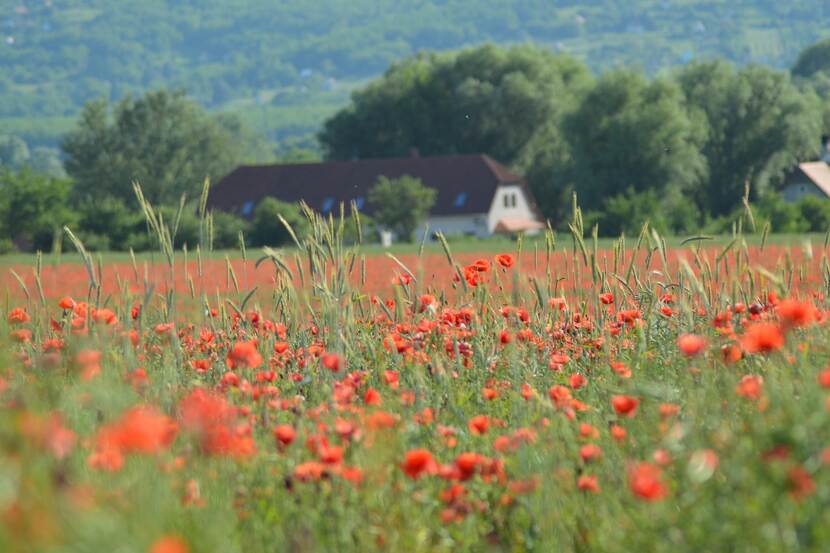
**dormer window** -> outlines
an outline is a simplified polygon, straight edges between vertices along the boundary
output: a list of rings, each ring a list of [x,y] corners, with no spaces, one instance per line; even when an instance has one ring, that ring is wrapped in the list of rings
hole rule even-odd
[[[460,192],[456,197],[454,203],[454,207],[459,208],[463,207],[466,201],[467,197],[467,193],[465,192]]]
[[[516,207],[517,203],[516,195],[515,193],[503,194],[503,206],[506,208],[511,208]]]
[[[335,198],[331,197],[326,197],[323,201],[321,209],[322,213],[329,213],[333,207],[335,202]]]

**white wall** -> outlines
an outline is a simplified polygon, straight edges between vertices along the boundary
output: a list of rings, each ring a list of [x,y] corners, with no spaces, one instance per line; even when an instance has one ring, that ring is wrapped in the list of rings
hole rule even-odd
[[[787,202],[796,202],[803,197],[810,195],[824,199],[828,198],[815,184],[805,178],[803,181],[796,181],[786,187],[782,192],[783,199]]]
[[[485,236],[489,235],[487,214],[480,214],[459,215],[443,216],[430,216],[427,221],[429,228],[430,238],[436,232],[441,231],[445,236],[462,234],[466,235]],[[425,229],[423,224],[418,227],[415,233],[416,240],[420,241],[423,236]]]
[[[492,234],[498,222],[503,218],[518,218],[536,220],[537,217],[531,208],[523,190],[521,186],[515,185],[506,185],[498,187],[493,199],[487,218],[487,225],[488,233]],[[505,197],[509,198],[508,206],[505,206]],[[515,207],[512,200],[515,196]]]

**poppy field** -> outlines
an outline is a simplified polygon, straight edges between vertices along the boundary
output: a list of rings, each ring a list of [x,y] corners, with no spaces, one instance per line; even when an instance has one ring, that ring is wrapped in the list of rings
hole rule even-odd
[[[826,244],[748,246],[739,226],[726,245],[709,246],[702,236],[671,249],[649,228],[604,250],[585,238],[577,208],[569,236],[546,235],[531,248],[519,240],[513,252],[455,255],[441,236],[442,252],[364,256],[359,245],[344,245],[338,221],[312,217],[312,230],[291,249],[246,251],[227,261],[203,261],[197,249],[184,259],[172,250],[169,228],[147,208],[148,224],[158,234],[158,261],[105,265],[71,235],[83,261],[79,265],[12,267],[6,288],[0,357],[0,551],[182,553],[252,551],[620,551],[827,551],[830,547],[830,350],[827,296],[830,276]]]

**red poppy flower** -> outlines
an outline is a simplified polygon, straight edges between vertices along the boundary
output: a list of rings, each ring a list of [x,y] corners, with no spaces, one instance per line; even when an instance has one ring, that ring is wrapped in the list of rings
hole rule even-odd
[[[588,492],[593,493],[599,493],[600,490],[598,482],[598,477],[595,475],[590,475],[584,474],[580,475],[577,481],[577,486],[579,490]]]
[[[663,499],[668,493],[667,489],[661,479],[662,473],[661,469],[657,466],[649,463],[638,463],[629,468],[628,475],[629,487],[634,494],[646,501],[657,501]]]
[[[274,428],[273,433],[275,438],[280,446],[287,446],[291,444],[295,439],[296,433],[295,429],[291,426],[286,424],[282,424]]]
[[[746,351],[750,353],[769,353],[781,349],[785,342],[784,334],[779,326],[773,323],[761,322],[750,325],[746,330],[741,338],[741,344]]]
[[[809,302],[789,299],[781,301],[776,307],[775,310],[778,316],[782,321],[785,327],[800,327],[810,325],[816,318],[816,308]]]
[[[736,387],[736,394],[751,400],[756,400],[760,398],[763,388],[763,377],[755,375],[745,375]]]
[[[257,349],[256,341],[246,341],[235,343],[232,349],[228,354],[226,360],[227,364],[230,369],[241,368],[257,368],[262,364],[263,360]]]
[[[632,417],[635,413],[639,404],[639,400],[631,396],[625,395],[614,395],[611,400],[612,405],[615,411],[619,416]]]
[[[693,357],[698,355],[706,349],[706,341],[703,337],[693,334],[681,334],[677,340],[677,345],[682,354],[688,357]]]
[[[471,432],[475,434],[484,434],[488,431],[489,427],[489,420],[487,416],[483,415],[478,415],[471,418],[469,422],[468,426]]]
[[[153,543],[149,550],[149,553],[189,553],[189,549],[186,543],[181,539],[175,536],[166,536],[159,539]]]
[[[514,264],[514,259],[512,255],[508,254],[498,254],[495,258],[498,264],[505,268],[511,268]]]
[[[607,305],[612,304],[614,301],[614,294],[610,292],[606,292],[599,295],[599,298],[602,304]]]
[[[417,479],[425,473],[435,472],[436,465],[431,452],[425,449],[414,449],[407,452],[403,463],[401,466],[402,470],[412,479]]]
[[[344,362],[341,356],[335,353],[326,353],[321,356],[321,362],[324,367],[329,370],[333,372],[339,372],[344,365]]]

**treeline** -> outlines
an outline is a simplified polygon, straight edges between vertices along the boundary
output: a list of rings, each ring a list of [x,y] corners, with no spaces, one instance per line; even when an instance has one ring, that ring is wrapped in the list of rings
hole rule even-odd
[[[799,161],[817,158],[822,133],[830,133],[830,40],[804,50],[791,73],[760,66],[737,68],[723,61],[693,63],[651,78],[635,70],[617,69],[596,76],[574,58],[527,45],[504,49],[487,45],[449,54],[423,53],[392,65],[383,76],[354,94],[351,104],[332,117],[319,133],[319,143],[327,158],[402,156],[417,148],[421,154],[486,153],[527,176],[545,217],[560,229],[567,219],[572,193],[576,193],[585,213],[587,230],[596,222],[602,235],[636,232],[646,219],[664,233],[727,232],[748,186],[758,219],[771,221],[774,231],[825,231],[830,225],[830,202],[811,198],[787,205],[776,196],[784,174]],[[148,200],[173,218],[184,201],[177,243],[194,243],[197,230],[195,202],[205,178],[215,182],[241,163],[270,161],[273,156],[261,138],[232,117],[212,114],[180,92],[159,91],[111,104],[106,99],[88,102],[74,128],[62,141],[63,168],[54,152],[28,148],[20,140],[0,136],[0,250],[50,249],[65,225],[71,225],[92,249],[142,249],[150,246],[131,183],[139,181]],[[299,222],[297,207],[268,201],[255,213],[253,224],[222,212],[212,216],[217,248],[236,245],[240,229],[252,244],[276,243],[287,238],[275,220],[278,212]]]
[[[334,79],[355,82],[379,74],[393,61],[423,49],[448,50],[485,42],[512,44],[532,42],[576,54],[595,71],[637,63],[649,73],[699,57],[722,57],[738,64],[759,62],[781,67],[791,62],[802,47],[827,35],[830,11],[825,0],[726,2],[707,0],[595,0],[588,2],[573,0],[424,0],[413,3],[394,0],[327,0],[323,2],[272,2],[265,0],[226,0],[126,2],[116,6],[109,0],[57,0],[48,2],[5,3],[0,10],[0,129],[5,120],[75,117],[88,98],[103,97],[113,100],[162,87],[185,88],[202,106],[224,109],[237,102],[266,103],[296,93],[305,98]],[[32,146],[47,138],[33,122],[31,129],[16,125],[17,131]]]
[[[13,137],[0,138],[0,252],[42,250],[47,251],[64,244],[63,225],[70,226],[90,250],[143,250],[153,247],[132,184],[139,183],[147,200],[169,221],[178,220],[175,245],[197,244],[199,235],[196,203],[205,179],[216,181],[242,162],[256,162],[270,155],[258,136],[248,131],[235,119],[222,115],[211,115],[181,92],[159,90],[135,99],[129,97],[112,106],[105,100],[92,101],[86,105],[74,130],[65,137],[62,144],[64,163],[55,167],[33,163],[25,143]],[[210,216],[215,248],[227,248],[238,244],[240,230],[265,244],[271,241],[260,232],[251,232],[252,224],[231,214],[216,212]],[[298,207],[278,204],[287,218],[299,220]],[[269,213],[263,211],[256,216],[261,223]],[[269,221],[266,228],[275,229]]]
[[[646,218],[663,231],[682,233],[703,228],[726,231],[749,183],[751,201],[774,196],[786,172],[800,160],[816,159],[822,133],[830,131],[830,41],[808,48],[797,61],[792,74],[759,65],[737,68],[721,60],[692,63],[650,78],[636,70],[616,69],[596,77],[578,60],[527,45],[508,49],[486,46],[449,54],[424,53],[395,64],[384,75],[353,95],[351,104],[327,122],[319,137],[327,158],[402,156],[416,148],[422,155],[485,152],[527,176],[544,215],[555,225],[565,220],[574,191],[591,222],[597,222],[603,235],[636,231]],[[802,220],[788,227],[805,227]]]

